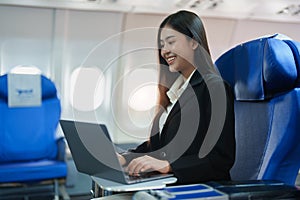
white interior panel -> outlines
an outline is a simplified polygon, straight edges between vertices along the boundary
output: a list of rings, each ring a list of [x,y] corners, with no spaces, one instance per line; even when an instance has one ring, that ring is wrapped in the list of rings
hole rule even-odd
[[[209,45],[212,58],[215,60],[226,50],[228,49],[231,44],[232,36],[234,32],[237,23],[237,19],[227,18],[206,17],[202,17],[202,20],[204,24],[205,30],[206,28],[206,33]]]
[[[231,47],[236,46],[236,45],[253,39],[267,35],[272,35],[276,33],[280,33],[285,35],[295,40],[300,41],[300,25],[299,23],[291,22],[279,21],[279,22],[263,20],[256,20],[247,19],[238,21],[236,28],[233,34],[231,43]]]
[[[300,14],[296,15],[291,13],[277,14],[280,10],[292,4],[298,5],[297,1],[287,0],[277,0],[275,4],[268,4],[273,1],[227,0],[219,1],[216,5],[211,1],[182,0],[172,1],[168,5],[162,0],[156,2],[150,1],[115,1],[107,0],[91,2],[83,0],[73,1],[62,0],[52,1],[30,0],[19,1],[13,0],[1,0],[0,7],[0,74],[4,74],[17,65],[34,65],[55,82],[62,100],[62,118],[69,118],[84,121],[94,121],[107,124],[109,129],[113,134],[113,138],[117,143],[128,142],[140,142],[148,136],[152,118],[154,114],[155,89],[157,82],[158,61],[157,48],[157,36],[158,26],[167,15],[181,9],[191,9],[201,16],[206,30],[212,58],[216,60],[222,53],[239,44],[262,36],[276,33],[280,33],[300,42]],[[97,68],[105,78],[104,88],[102,102],[95,110],[89,108],[85,111],[71,107],[70,97],[72,73],[80,67],[85,68]],[[93,93],[93,86],[88,77],[79,81],[83,91],[80,100],[82,105],[94,101],[84,99],[86,85]],[[143,96],[146,90],[154,96]],[[136,103],[139,107],[134,107],[135,101],[142,101]],[[90,99],[95,95],[88,93]],[[205,6],[205,2],[211,4]],[[93,81],[97,82],[95,76]],[[80,96],[80,92],[75,94]]]
[[[125,137],[132,141],[139,141],[148,137],[149,131],[151,124],[151,118],[153,117],[154,107],[152,107],[154,97],[152,100],[142,102],[144,107],[150,106],[151,108],[146,110],[137,110],[130,107],[130,102],[132,103],[133,99],[144,98],[135,96],[143,93],[135,93],[139,90],[153,88],[147,91],[152,93],[152,97],[156,96],[156,90],[153,90],[157,83],[158,78],[157,74],[158,70],[158,66],[157,33],[160,23],[165,16],[163,15],[158,15],[138,13],[130,13],[126,15],[124,23],[124,32],[122,32],[122,49],[119,59],[120,69],[119,73],[121,74],[113,94],[119,94],[120,99],[114,98],[111,100],[118,99],[114,102],[115,108],[113,111],[118,122],[118,126],[122,131]]]
[[[50,75],[51,55],[52,48],[53,14],[52,10],[37,8],[29,8],[25,9],[21,7],[0,6],[0,26],[1,24],[0,33],[0,60],[1,66],[0,70],[1,74],[8,72],[9,70],[18,65],[33,65],[37,67],[45,74]]]
[[[61,67],[62,76],[61,81],[63,86],[62,91],[63,96],[62,101],[64,106],[63,113],[63,117],[68,118],[74,118],[83,121],[91,121],[108,124],[113,123],[112,116],[110,111],[111,101],[111,92],[114,82],[117,78],[118,65],[115,61],[119,54],[120,50],[120,37],[118,36],[121,31],[122,25],[122,13],[112,12],[103,12],[68,10],[66,10],[60,15],[64,15],[64,22],[59,24],[63,25],[63,27],[59,27],[63,33],[62,35],[56,35],[56,39],[63,41],[63,56]],[[95,110],[83,112],[72,107],[69,100],[70,98],[70,76],[75,69],[80,67],[86,68],[93,67],[98,68],[104,74],[106,82],[103,103]]]

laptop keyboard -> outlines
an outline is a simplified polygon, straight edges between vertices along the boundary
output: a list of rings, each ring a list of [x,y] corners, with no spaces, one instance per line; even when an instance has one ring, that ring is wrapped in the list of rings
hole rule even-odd
[[[142,172],[144,173],[140,173],[137,175],[132,176],[134,175],[127,175],[131,178],[130,179],[134,180],[144,178],[148,178],[152,177],[156,175],[161,175],[161,173],[157,172]]]
[[[162,174],[156,171],[152,171],[154,172],[146,172],[142,173],[137,176],[133,176],[128,174],[127,175],[129,181],[138,182],[152,180],[163,178],[165,178],[173,175],[169,174]]]

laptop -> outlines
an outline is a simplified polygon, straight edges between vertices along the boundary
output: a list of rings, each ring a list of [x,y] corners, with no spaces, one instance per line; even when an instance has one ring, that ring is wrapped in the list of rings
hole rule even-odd
[[[145,173],[140,176],[130,176],[124,169],[119,162],[116,152],[117,148],[112,141],[109,133],[107,128],[105,124],[100,124],[68,120],[60,120],[60,124],[66,138],[68,144],[77,170],[80,172],[93,176],[117,182],[126,184],[130,184],[160,179],[174,176],[171,174],[164,174],[149,172],[150,173]]]

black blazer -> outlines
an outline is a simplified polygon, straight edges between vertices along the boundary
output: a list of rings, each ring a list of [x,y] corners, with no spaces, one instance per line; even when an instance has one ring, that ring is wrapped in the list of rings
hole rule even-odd
[[[235,160],[234,104],[234,100],[232,91],[228,84],[222,80],[222,78],[214,74],[209,74],[202,77],[197,70],[190,79],[190,84],[182,94],[171,110],[168,116],[161,133],[159,133],[159,124],[160,112],[154,119],[151,131],[151,136],[149,140],[143,143],[136,148],[124,154],[125,159],[129,162],[134,158],[146,154],[162,160],[168,160],[175,176],[178,179],[177,184],[185,184],[203,182],[217,180],[230,180],[230,176],[229,172]]]

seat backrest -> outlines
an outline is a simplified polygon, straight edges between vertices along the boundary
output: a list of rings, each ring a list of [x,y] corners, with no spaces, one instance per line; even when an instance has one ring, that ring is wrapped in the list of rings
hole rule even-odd
[[[300,50],[300,43],[292,40],[285,36],[280,34],[274,35],[260,38],[241,44],[231,49],[218,58],[215,64],[219,70],[222,77],[232,86],[235,96],[235,125],[237,149],[236,150],[236,161],[231,171],[232,180],[277,180],[294,185],[300,166],[300,68],[299,54]]]
[[[60,100],[57,96],[57,91],[53,82],[41,74],[41,106],[27,107],[8,107],[8,74],[0,76],[0,153],[0,163],[18,162],[45,159],[54,159],[57,155],[57,147],[55,135],[61,112]]]

